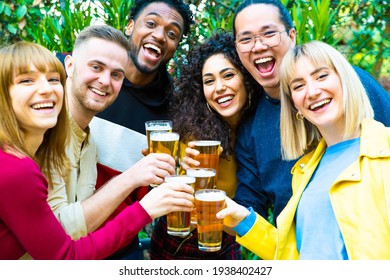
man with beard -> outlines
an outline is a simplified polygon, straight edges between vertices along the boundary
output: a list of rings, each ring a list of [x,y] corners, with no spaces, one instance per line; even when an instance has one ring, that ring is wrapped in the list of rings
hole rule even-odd
[[[130,60],[126,68],[126,76],[118,98],[108,109],[98,114],[91,122],[91,131],[97,144],[99,155],[99,170],[122,172],[131,166],[138,160],[143,157],[142,150],[147,147],[145,132],[145,121],[169,119],[168,110],[169,97],[168,93],[172,83],[170,75],[167,70],[167,63],[174,55],[183,36],[187,35],[193,20],[193,15],[188,5],[181,0],[135,0],[130,11],[130,19],[125,32],[129,37],[130,49]],[[101,171],[100,175],[106,179],[110,177],[102,175],[108,173]]]
[[[76,40],[72,56],[67,56],[64,61],[67,74],[67,91],[68,113],[72,129],[67,154],[71,163],[69,175],[65,178],[61,178],[53,172],[53,187],[49,189],[48,202],[64,228],[73,239],[78,239],[97,229],[113,215],[122,202],[139,187],[151,184],[163,184],[165,176],[175,173],[175,159],[167,154],[150,154],[139,161],[131,167],[102,186],[95,193],[95,186],[97,179],[97,149],[90,132],[89,123],[95,115],[108,107],[117,97],[125,75],[125,69],[129,59],[128,55],[129,47],[127,39],[120,31],[106,25],[93,25],[81,31]],[[162,208],[171,211],[177,209],[177,198],[184,192],[178,193],[177,186],[164,185],[164,191],[157,188],[145,195],[143,199],[139,202],[152,219],[161,215]],[[138,239],[135,239],[134,245],[138,249]],[[128,226],[132,226],[131,220]]]
[[[103,184],[114,176],[123,172],[143,158],[142,150],[148,146],[145,134],[145,121],[154,120],[169,119],[168,110],[169,99],[168,95],[172,82],[170,75],[167,70],[167,63],[174,55],[183,36],[187,35],[193,20],[193,15],[188,5],[181,0],[135,0],[130,11],[129,22],[124,33],[129,37],[130,49],[129,53],[130,59],[125,69],[125,78],[118,97],[111,106],[94,117],[90,124],[92,136],[96,142],[99,156],[98,163],[98,179],[97,186]],[[132,244],[113,255],[111,259],[131,259],[137,257],[138,243],[136,239]],[[128,204],[140,199],[148,192],[148,184],[142,188],[138,188],[126,202]]]

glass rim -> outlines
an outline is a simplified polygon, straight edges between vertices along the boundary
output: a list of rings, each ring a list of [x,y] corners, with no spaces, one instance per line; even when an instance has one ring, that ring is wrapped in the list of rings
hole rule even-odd
[[[169,125],[172,129],[172,121],[168,120],[152,120],[148,121],[145,121],[145,127],[148,128],[146,127],[153,126],[151,127],[158,125],[156,124],[160,125],[164,125],[168,126]]]
[[[163,131],[151,131],[150,136],[150,141],[176,141],[180,140],[180,136],[179,133],[175,132]],[[172,136],[168,139],[167,139],[164,137],[164,139],[155,139],[159,137],[159,136]]]
[[[194,176],[187,175],[183,174],[179,174],[175,175],[168,175],[164,178],[164,182],[167,183],[181,183],[190,184],[195,183],[196,179]],[[188,180],[189,181],[178,180],[180,181],[172,182],[166,182],[168,181],[166,180],[171,178],[178,178],[183,179],[187,178]]]
[[[196,191],[195,192],[194,194],[195,200],[197,195],[201,195],[203,193],[214,193],[223,194],[223,199],[227,198],[225,197],[227,196],[225,191],[221,189],[200,189]],[[199,200],[198,198],[197,200]],[[217,201],[216,199],[215,201]]]
[[[154,134],[152,135],[159,134],[170,134],[179,135],[179,133],[170,131],[151,131],[150,135],[151,133],[151,135]]]
[[[221,145],[221,141],[215,140],[194,140],[196,141],[191,141],[193,142],[195,146],[214,146]]]
[[[205,173],[198,172],[203,175],[207,174],[208,175],[212,173],[215,175],[209,176],[198,176],[202,178],[205,177],[210,177],[217,176],[217,170],[215,168],[205,167],[192,167],[187,169],[186,171],[187,175],[196,177],[197,173],[196,171],[205,171]],[[188,170],[190,170],[190,173],[192,173],[192,174],[188,174]],[[193,174],[191,171],[194,171]]]
[[[150,121],[145,121],[145,123],[162,122],[172,123],[172,121],[170,120],[148,120]]]

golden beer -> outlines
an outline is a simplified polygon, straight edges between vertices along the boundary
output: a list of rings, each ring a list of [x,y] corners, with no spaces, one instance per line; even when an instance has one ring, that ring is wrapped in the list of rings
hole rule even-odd
[[[149,152],[150,152],[150,136],[151,132],[155,131],[160,132],[172,132],[172,122],[168,120],[154,120],[152,121],[146,121],[145,123],[145,127]]]
[[[222,219],[216,219],[216,213],[225,208],[225,200],[226,194],[223,190],[213,189],[203,189],[195,192],[195,205],[197,213],[197,220],[198,242],[198,248],[203,251],[207,251],[211,252],[220,250],[222,243],[223,221]]]
[[[198,141],[194,141],[195,149],[199,151],[201,153],[197,156],[192,157],[201,163],[198,167],[208,168],[212,168],[216,170],[216,176],[215,183],[216,185],[218,174],[219,157],[221,141],[205,140],[196,140]]]
[[[176,159],[178,151],[179,143],[179,139],[180,137],[178,133],[172,132],[151,132],[150,137],[150,152],[153,153],[165,153],[170,155],[174,158]]]
[[[179,145],[179,139],[180,137],[178,133],[172,132],[151,132],[150,137],[150,153],[165,153],[171,155],[177,162],[177,157]],[[149,185],[152,187],[156,187],[159,185],[153,184]]]
[[[175,236],[187,236],[190,232],[190,220],[191,216],[190,212],[179,211],[175,211],[167,214],[167,234]],[[184,175],[170,175],[165,178],[165,183],[184,183],[194,187],[195,182],[195,178],[190,176]]]
[[[190,168],[185,171],[188,176],[192,176],[196,178],[195,185],[195,191],[202,189],[212,189],[216,187],[215,183],[216,175],[216,170],[211,168]],[[196,227],[197,222],[196,213],[196,209],[194,209],[191,213],[191,224]]]

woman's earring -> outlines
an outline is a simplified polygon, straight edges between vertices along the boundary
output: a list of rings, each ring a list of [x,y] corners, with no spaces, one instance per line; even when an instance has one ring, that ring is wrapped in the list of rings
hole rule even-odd
[[[296,114],[296,119],[301,121],[304,120],[304,117],[302,113],[298,112]]]
[[[206,105],[208,109],[210,112],[211,113],[213,113],[208,102],[206,102]]]

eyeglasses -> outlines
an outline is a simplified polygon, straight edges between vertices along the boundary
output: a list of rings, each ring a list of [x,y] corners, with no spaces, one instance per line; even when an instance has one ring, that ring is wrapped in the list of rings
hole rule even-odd
[[[287,29],[283,31],[268,31],[260,33],[256,35],[252,35],[250,34],[241,36],[236,39],[236,45],[238,50],[243,53],[248,52],[250,52],[253,48],[255,46],[256,38],[258,38],[261,43],[269,48],[274,47],[280,44],[281,40],[281,34],[284,32],[288,32],[288,29]]]

